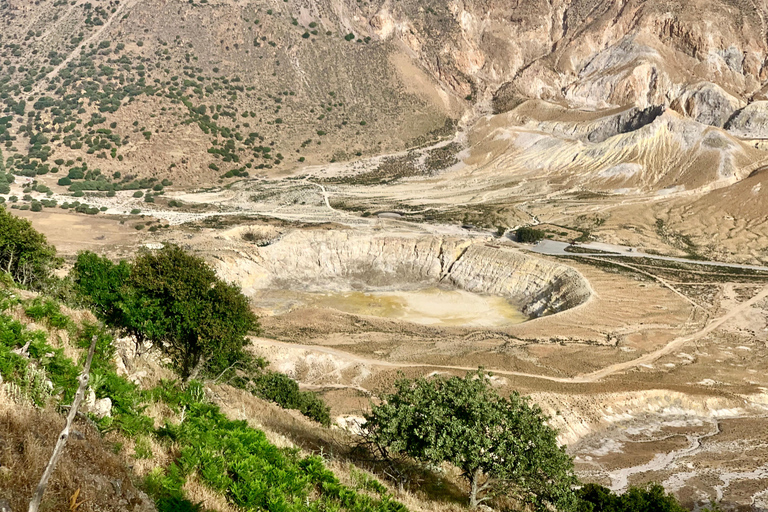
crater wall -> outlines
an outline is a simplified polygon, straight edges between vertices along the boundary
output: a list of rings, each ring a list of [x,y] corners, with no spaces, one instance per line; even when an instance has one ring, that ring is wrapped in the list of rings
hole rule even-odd
[[[217,271],[226,279],[240,284],[247,295],[262,289],[272,288],[308,291],[382,290],[413,290],[435,285],[462,289],[474,293],[502,296],[517,306],[527,316],[536,317],[568,309],[586,301],[591,293],[587,281],[573,268],[528,255],[514,249],[492,247],[482,241],[420,235],[366,235],[343,231],[316,231],[293,231],[271,245],[217,255]]]

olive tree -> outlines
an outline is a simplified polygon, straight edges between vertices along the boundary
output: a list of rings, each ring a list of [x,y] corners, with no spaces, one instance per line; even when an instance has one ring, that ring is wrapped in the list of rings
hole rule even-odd
[[[420,461],[437,465],[448,462],[458,468],[469,485],[469,503],[471,508],[500,495],[531,506],[537,510],[547,510],[554,506],[559,510],[575,510],[576,500],[572,488],[576,482],[571,459],[557,443],[555,430],[546,424],[547,418],[538,406],[531,404],[527,398],[515,393],[508,398],[501,397],[492,387],[487,375],[482,371],[468,373],[465,377],[401,379],[395,383],[396,391],[383,397],[380,404],[374,405],[366,418],[366,437],[383,457],[405,454]]]
[[[126,283],[131,273],[131,267],[125,260],[115,263],[90,251],[84,251],[79,254],[72,270],[72,275],[76,290],[86,299],[92,311],[109,325],[117,326],[123,324],[123,314],[121,306],[123,287]]]

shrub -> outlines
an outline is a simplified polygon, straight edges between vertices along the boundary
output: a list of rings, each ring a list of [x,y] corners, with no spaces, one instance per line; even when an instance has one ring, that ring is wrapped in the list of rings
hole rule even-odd
[[[521,243],[535,243],[541,240],[545,237],[545,233],[541,230],[530,227],[525,226],[517,229],[516,234],[517,241]]]
[[[55,248],[47,242],[46,237],[34,229],[29,221],[14,216],[4,208],[0,208],[0,265],[11,277],[18,284],[38,288],[50,279],[52,272],[62,264],[61,260],[57,258]]]
[[[289,377],[278,372],[269,372],[263,373],[253,380],[255,386],[254,394],[276,403],[284,408],[299,410],[304,415],[326,426],[330,426],[330,409],[315,393],[300,391],[297,383]]]
[[[391,453],[403,453],[423,462],[436,465],[450,463],[457,467],[469,485],[469,504],[473,509],[496,495],[512,493],[524,508],[542,512],[549,510],[574,510],[577,500],[571,488],[576,482],[572,460],[558,444],[556,431],[546,424],[547,418],[538,406],[531,404],[527,398],[515,393],[508,398],[500,397],[484,372],[469,372],[465,377],[401,379],[395,383],[396,391],[383,397],[380,404],[374,405],[366,420],[367,437],[375,446],[383,447]]]
[[[126,292],[121,303],[122,315],[115,326],[125,330],[137,340],[163,341],[159,348],[172,360],[182,377],[187,379],[204,370],[219,372],[245,357],[243,349],[246,343],[245,334],[259,329],[257,319],[251,310],[248,301],[236,286],[222,282],[204,260],[186,253],[178,246],[168,245],[159,251],[141,253],[132,264],[130,277],[125,284]],[[140,230],[144,225],[140,224],[135,227]]]
[[[631,486],[623,495],[616,495],[609,489],[597,484],[586,484],[575,492],[580,501],[580,511],[585,512],[599,511],[612,512],[684,512],[685,510],[673,495],[667,494],[662,486],[658,484],[652,484],[645,488]]]
[[[38,297],[33,300],[30,304],[25,307],[25,314],[36,321],[45,320],[48,326],[56,328],[64,329],[72,325],[69,317],[61,313],[60,307],[57,303],[50,299],[45,299]]]

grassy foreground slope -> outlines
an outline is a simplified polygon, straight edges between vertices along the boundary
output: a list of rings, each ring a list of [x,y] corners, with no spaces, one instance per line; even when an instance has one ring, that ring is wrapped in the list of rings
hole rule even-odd
[[[0,488],[15,510],[23,510],[45,465],[62,420],[53,411],[70,402],[84,346],[94,333],[99,337],[98,348],[92,369],[92,387],[98,399],[109,398],[112,403],[112,417],[83,419],[56,475],[46,499],[45,510],[60,510],[68,507],[68,501],[78,488],[80,498],[99,503],[100,510],[146,509],[147,503],[132,485],[133,480],[153,498],[159,510],[198,510],[197,506],[185,499],[185,486],[192,479],[244,510],[314,510],[405,511],[405,507],[391,499],[383,486],[373,495],[342,485],[319,457],[303,455],[294,449],[279,448],[269,442],[264,433],[241,421],[230,421],[207,397],[204,385],[194,380],[183,386],[175,381],[162,381],[152,389],[142,389],[117,373],[113,360],[114,341],[110,334],[89,322],[75,323],[53,300],[21,299],[18,291],[11,289],[2,292],[0,323],[0,372],[3,376],[1,429],[3,438],[18,441],[0,451],[0,463],[9,470],[0,475]],[[123,464],[133,458],[144,480],[132,478]]]

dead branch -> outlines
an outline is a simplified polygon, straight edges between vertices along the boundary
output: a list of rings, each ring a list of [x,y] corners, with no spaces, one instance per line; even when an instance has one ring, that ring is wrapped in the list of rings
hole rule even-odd
[[[82,400],[89,381],[89,374],[97,340],[97,336],[94,334],[89,350],[85,365],[82,372],[78,378],[79,386],[67,417],[66,423],[64,428],[60,434],[52,455],[46,467],[30,503],[28,512],[38,512],[41,501],[49,480],[64,449],[69,436],[72,424],[77,414],[77,410]]]

